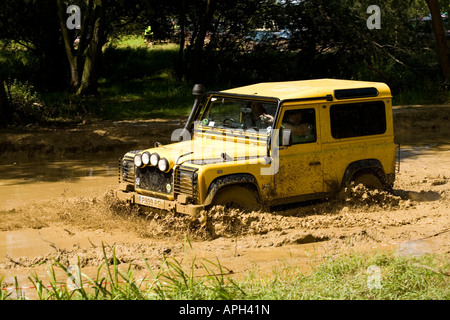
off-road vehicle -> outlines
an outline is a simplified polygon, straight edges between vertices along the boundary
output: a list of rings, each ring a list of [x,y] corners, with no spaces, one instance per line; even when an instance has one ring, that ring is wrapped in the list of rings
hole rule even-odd
[[[172,138],[173,143],[166,145],[158,143],[152,148],[127,152],[119,161],[119,189],[114,192],[118,198],[133,204],[194,215],[215,205],[251,210],[257,209],[261,206],[271,206],[327,197],[337,193],[348,186],[350,182],[362,183],[371,188],[391,189],[395,180],[396,164],[396,146],[394,140],[391,91],[385,83],[329,79],[314,80],[262,83],[216,92],[203,93],[202,85],[194,85],[195,102],[184,127],[174,132]]]

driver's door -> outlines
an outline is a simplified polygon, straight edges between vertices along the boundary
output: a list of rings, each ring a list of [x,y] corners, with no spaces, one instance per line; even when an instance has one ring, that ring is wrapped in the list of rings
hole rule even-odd
[[[292,131],[292,145],[288,146],[280,146],[279,153],[279,167],[278,171],[274,176],[274,180],[275,194],[276,198],[292,198],[292,200],[299,199],[303,196],[323,192],[323,158],[320,141],[320,131],[318,125],[319,116],[318,105],[288,106],[281,108],[281,116],[277,126],[281,130],[288,128]],[[289,119],[294,119],[297,123],[290,123]],[[299,112],[303,117],[297,116]],[[301,118],[300,122],[297,118]]]

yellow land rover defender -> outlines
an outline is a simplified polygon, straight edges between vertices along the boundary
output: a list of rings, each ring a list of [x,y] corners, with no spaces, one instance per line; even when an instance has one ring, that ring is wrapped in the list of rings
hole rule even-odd
[[[262,83],[216,92],[203,93],[202,85],[193,86],[195,101],[185,126],[172,134],[172,144],[164,145],[157,143],[154,148],[127,152],[119,161],[119,189],[115,191],[116,197],[133,204],[194,215],[215,205],[239,208],[243,210],[255,210],[263,206],[271,206],[326,197],[337,193],[354,181],[372,188],[389,189],[394,185],[396,166],[396,146],[394,140],[391,91],[385,83],[329,79],[317,80]]]

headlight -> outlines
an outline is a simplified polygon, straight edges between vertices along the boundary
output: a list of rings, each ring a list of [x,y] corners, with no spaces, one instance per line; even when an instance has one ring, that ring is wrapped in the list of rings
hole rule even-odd
[[[148,165],[150,162],[150,156],[149,152],[145,152],[142,156],[142,161],[144,165]]]
[[[164,158],[163,158],[159,160],[158,164],[158,168],[162,171],[164,172],[168,170],[169,166],[168,160]]]
[[[159,155],[157,153],[153,153],[150,158],[150,162],[152,166],[157,166],[160,159]]]
[[[134,163],[136,167],[140,167],[142,164],[142,158],[140,154],[136,154],[134,158]]]

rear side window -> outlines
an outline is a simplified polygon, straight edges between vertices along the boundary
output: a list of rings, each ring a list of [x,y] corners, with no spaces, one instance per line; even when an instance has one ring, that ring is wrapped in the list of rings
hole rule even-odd
[[[374,102],[367,102],[346,104],[332,105],[330,108],[331,131],[333,138],[338,139],[362,136],[381,134],[385,133],[386,129],[386,123],[385,104],[381,101],[376,101]]]

